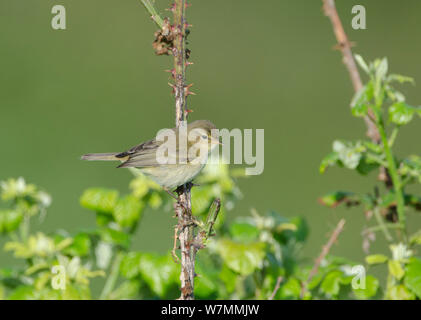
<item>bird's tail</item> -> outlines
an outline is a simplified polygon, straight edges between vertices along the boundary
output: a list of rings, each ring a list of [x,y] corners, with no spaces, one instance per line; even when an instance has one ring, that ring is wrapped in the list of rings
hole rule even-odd
[[[107,161],[118,160],[123,160],[115,156],[119,154],[120,153],[94,153],[90,154],[86,154],[81,157],[82,160],[94,161],[97,160]]]

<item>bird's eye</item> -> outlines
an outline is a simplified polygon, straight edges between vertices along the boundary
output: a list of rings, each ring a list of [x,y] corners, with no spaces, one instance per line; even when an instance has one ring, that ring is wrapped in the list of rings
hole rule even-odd
[[[202,139],[207,140],[209,138],[205,135],[202,135]]]

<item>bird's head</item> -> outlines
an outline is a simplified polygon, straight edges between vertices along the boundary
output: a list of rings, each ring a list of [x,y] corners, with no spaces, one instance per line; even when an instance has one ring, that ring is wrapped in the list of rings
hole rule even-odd
[[[194,145],[201,147],[207,147],[209,152],[214,148],[221,143],[219,140],[219,135],[214,124],[207,120],[196,120],[196,121],[189,123],[187,128],[188,136],[189,136],[188,143],[189,148]]]

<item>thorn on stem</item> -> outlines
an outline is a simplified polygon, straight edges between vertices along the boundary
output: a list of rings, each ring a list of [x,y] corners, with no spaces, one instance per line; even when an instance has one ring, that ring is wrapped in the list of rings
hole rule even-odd
[[[165,9],[172,12],[174,12],[176,8],[176,3],[172,3],[170,7],[171,8]]]
[[[174,84],[170,83],[167,84],[172,88],[172,94],[175,94],[176,90],[176,86]]]
[[[192,95],[196,95],[196,93],[190,91],[190,89],[193,85],[193,83],[190,84],[186,86],[185,85],[184,91],[186,96]]]
[[[192,113],[194,111],[190,109],[186,109],[184,113],[186,118],[187,116],[188,118],[189,113]]]
[[[174,67],[173,69],[169,70],[163,70],[166,72],[171,73],[172,78],[176,79],[175,78],[175,74],[176,72]]]

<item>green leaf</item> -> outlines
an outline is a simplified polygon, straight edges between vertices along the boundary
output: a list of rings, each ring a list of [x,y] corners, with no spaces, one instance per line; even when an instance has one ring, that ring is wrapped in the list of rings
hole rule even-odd
[[[259,229],[255,226],[247,222],[242,222],[238,221],[240,222],[235,222],[230,225],[229,230],[230,235],[232,236],[234,240],[236,240],[240,242],[248,242],[257,240],[259,235]]]
[[[20,286],[14,290],[9,296],[8,299],[11,300],[33,300],[37,298],[36,295],[36,291],[34,287],[32,286]]]
[[[421,245],[421,230],[418,231],[411,236],[409,240],[411,245]]]
[[[405,274],[405,272],[400,262],[396,260],[389,260],[388,263],[388,267],[390,274],[391,274],[398,280],[402,279]]]
[[[379,280],[374,277],[370,275],[367,275],[365,281],[365,289],[361,288],[353,289],[355,296],[359,299],[368,299],[375,296],[378,290],[379,286]]]
[[[357,54],[354,55],[356,61],[361,68],[368,74],[369,72],[369,68],[364,60],[361,55]]]
[[[79,256],[81,257],[86,256],[89,254],[91,246],[91,241],[89,235],[85,233],[78,233],[73,239],[72,243],[67,247],[63,250],[63,253],[73,256]]]
[[[290,223],[284,223],[279,225],[277,229],[281,228],[284,230],[281,231],[287,232],[291,232],[297,242],[303,242],[307,239],[309,232],[309,228],[307,223],[305,219],[301,217],[294,217],[290,219]],[[284,227],[290,225],[290,224],[295,225],[295,231],[294,228],[288,227],[290,228],[282,228],[284,226]]]
[[[403,83],[408,82],[414,84],[416,84],[415,83],[414,79],[410,77],[397,74],[391,74],[387,77],[387,81],[390,82],[396,81],[400,83]]]
[[[409,123],[413,118],[414,113],[416,109],[408,105],[404,102],[397,102],[389,107],[389,120],[399,125],[403,125]]]
[[[158,192],[153,192],[150,197],[148,201],[148,204],[151,208],[156,209],[157,209],[162,205],[163,201],[161,197]]]
[[[333,152],[331,153],[330,153],[322,159],[322,161],[319,169],[320,173],[324,173],[328,167],[337,164],[338,160],[339,160],[339,156],[337,152]]]
[[[421,298],[421,260],[418,258],[413,257],[411,258],[410,258],[409,262],[406,266],[406,275],[404,281],[405,285],[420,298]]]
[[[279,294],[282,299],[299,299],[301,295],[301,289],[302,291],[301,285],[299,280],[293,277],[290,277],[282,286],[279,291],[280,292]]]
[[[380,80],[384,80],[386,75],[388,71],[388,62],[387,58],[383,58],[378,65],[376,69],[376,79]]]
[[[126,254],[123,259],[120,266],[120,271],[122,276],[129,279],[136,277],[140,272],[141,254],[142,253],[136,252],[131,252],[127,254]]]
[[[320,198],[319,197],[319,202],[324,205],[328,207],[333,208],[337,207],[340,203],[346,202],[350,200],[354,197],[354,194],[350,192],[337,191],[328,194]]]
[[[192,210],[195,215],[199,215],[207,211],[209,208],[214,197],[213,196],[212,188],[209,184],[208,186],[202,186],[198,188],[193,188],[191,192],[192,196]]]
[[[343,274],[341,271],[335,270],[328,273],[323,280],[320,287],[321,291],[323,292],[330,297],[335,297],[339,294],[341,281]]]
[[[374,255],[370,255],[365,258],[366,262],[370,265],[381,264],[385,263],[388,261],[388,257],[384,255],[380,254],[372,254]]]
[[[110,294],[110,299],[115,300],[134,299],[137,295],[139,291],[140,287],[140,282],[136,280],[128,280],[130,281],[125,281],[116,289]]]
[[[140,217],[143,208],[143,204],[133,195],[129,195],[119,199],[116,203],[113,212],[113,216],[119,225],[123,227],[131,227],[137,222]]]
[[[111,214],[117,202],[118,196],[118,191],[100,188],[94,188],[85,190],[80,200],[81,205],[86,208],[92,210],[100,212],[105,213]]]
[[[218,292],[222,283],[219,277],[219,268],[217,268],[208,261],[201,262],[200,256],[197,260],[196,267],[197,273],[201,275],[195,279],[195,296],[200,299],[213,299],[217,298]]]
[[[337,140],[333,142],[333,150],[338,153],[339,160],[342,162],[344,166],[350,169],[356,169],[362,157],[361,151],[364,151],[364,148],[359,144],[354,145],[350,143],[345,143],[341,141]]]
[[[142,254],[140,264],[140,270],[141,276],[153,292],[160,297],[165,297],[168,291],[173,287],[178,287],[179,278],[179,265],[175,264],[171,257],[168,254],[164,256],[160,256],[153,254],[146,253]]]
[[[220,254],[227,266],[236,272],[242,275],[248,275],[252,273],[257,269],[261,269],[265,255],[265,244],[261,242],[250,243],[248,244],[238,243],[228,239],[222,239],[217,242],[216,250]]]
[[[365,104],[358,104],[351,108],[351,110],[352,114],[356,117],[365,117],[367,114],[369,109],[367,105]]]
[[[100,234],[101,238],[104,242],[112,243],[118,245],[119,245],[125,248],[128,248],[130,244],[130,236],[126,233],[113,229],[109,228],[105,228],[100,230]]]
[[[4,210],[0,211],[0,233],[7,233],[16,230],[19,226],[22,221],[23,217],[22,213],[14,210]]]
[[[401,285],[396,285],[389,288],[387,292],[386,298],[392,300],[413,300],[415,299],[415,295],[407,289],[404,285],[400,284]]]

